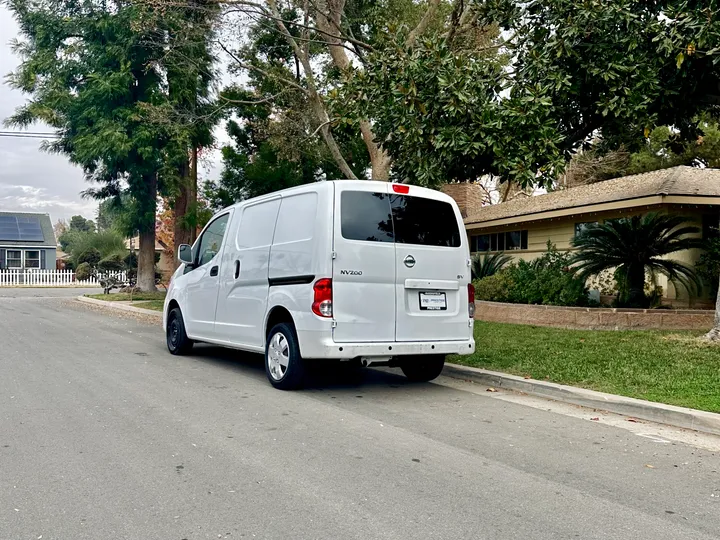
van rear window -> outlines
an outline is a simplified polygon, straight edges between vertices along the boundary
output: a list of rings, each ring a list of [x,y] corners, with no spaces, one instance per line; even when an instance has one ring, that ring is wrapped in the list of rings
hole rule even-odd
[[[352,240],[374,241],[445,247],[458,247],[462,244],[457,220],[452,206],[448,203],[432,199],[402,195],[354,191],[343,191],[341,195],[341,231],[344,238]]]
[[[341,195],[341,231],[344,238],[351,240],[357,240],[381,242],[394,242],[392,219],[388,194],[354,191],[343,191]]]

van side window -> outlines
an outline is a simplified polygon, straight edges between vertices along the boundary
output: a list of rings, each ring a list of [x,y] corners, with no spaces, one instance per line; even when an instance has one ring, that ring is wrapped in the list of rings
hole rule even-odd
[[[433,199],[401,195],[391,195],[390,199],[395,232],[395,241],[399,243],[441,247],[461,247],[461,240],[457,217],[453,208],[449,203]]]
[[[341,196],[341,232],[344,239],[380,242],[393,242],[394,236],[393,223],[389,201],[390,197],[386,194],[360,191],[342,191]]]
[[[318,198],[316,192],[310,192],[291,196],[283,197],[275,231],[274,244],[283,244],[310,240],[313,238],[315,229],[315,218],[317,211]],[[298,219],[298,216],[310,216],[310,219]]]
[[[198,243],[197,266],[201,266],[211,261],[220,250],[230,214],[224,214],[211,223],[204,232]]]
[[[240,217],[240,223],[235,241],[237,250],[244,250],[267,246],[271,245],[276,223],[277,216],[280,205],[280,199],[276,199],[249,206],[244,208]]]

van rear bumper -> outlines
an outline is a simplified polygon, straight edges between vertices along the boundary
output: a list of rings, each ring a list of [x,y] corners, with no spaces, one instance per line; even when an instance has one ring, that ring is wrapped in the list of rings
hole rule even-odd
[[[382,342],[360,343],[336,343],[330,338],[318,338],[318,332],[298,332],[301,352],[303,357],[311,359],[350,359],[358,357],[374,357],[401,356],[427,354],[447,354],[468,355],[474,353],[475,349],[474,339],[452,341],[412,342]]]

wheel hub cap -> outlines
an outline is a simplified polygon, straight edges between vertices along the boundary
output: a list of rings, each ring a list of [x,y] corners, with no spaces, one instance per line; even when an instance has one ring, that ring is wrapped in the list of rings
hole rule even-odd
[[[267,355],[268,366],[271,377],[275,380],[279,381],[284,377],[287,371],[289,363],[289,345],[285,336],[281,333],[276,333],[271,339],[268,346]]]

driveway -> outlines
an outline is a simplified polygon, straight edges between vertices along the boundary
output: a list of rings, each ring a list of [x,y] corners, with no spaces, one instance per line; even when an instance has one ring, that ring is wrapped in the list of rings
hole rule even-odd
[[[193,356],[176,358],[167,354],[160,328],[130,318],[111,316],[62,298],[0,298],[0,539],[86,539],[189,540],[215,538],[314,539],[565,539],[700,540],[717,538],[720,526],[720,461],[713,451],[545,410],[544,405],[527,406],[467,384],[410,384],[394,372],[368,370],[361,379],[341,369],[316,374],[312,388],[298,392],[277,392],[266,382],[261,358],[202,345]]]

